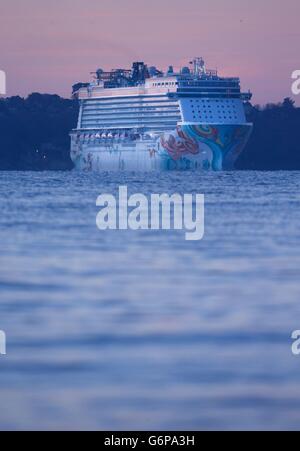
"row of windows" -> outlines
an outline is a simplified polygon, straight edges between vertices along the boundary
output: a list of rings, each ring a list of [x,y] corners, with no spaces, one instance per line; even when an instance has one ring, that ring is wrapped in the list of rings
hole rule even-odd
[[[96,112],[87,111],[89,112],[84,111],[82,116],[95,117],[107,117],[126,116],[124,117],[133,116],[153,116],[151,115],[161,116],[176,115],[176,116],[180,115],[180,111],[178,110],[166,110],[162,111],[158,110],[147,111],[143,110],[133,110],[128,112],[126,111],[121,111],[99,112],[94,113]]]
[[[233,114],[237,114],[238,112],[239,111],[235,108],[234,108],[226,107],[228,108],[222,107],[216,108],[218,109],[214,110],[214,113],[219,114],[226,114],[230,113]],[[213,112],[209,107],[207,108],[201,108],[195,109],[197,108],[192,108],[192,112],[195,113],[196,110],[199,113],[203,113],[201,112],[208,113],[213,113]]]
[[[153,132],[161,130],[171,130],[176,128],[177,124],[175,123],[162,124],[153,122],[154,123],[146,123],[140,124],[142,123],[123,124],[119,123],[120,124],[104,124],[103,126],[98,124],[92,124],[81,127],[81,130],[98,130],[104,128],[107,130],[125,129],[144,129],[151,130],[151,132]]]
[[[101,109],[118,108],[129,108],[136,107],[141,108],[162,107],[162,108],[167,107],[179,107],[179,103],[176,101],[169,100],[163,102],[159,101],[147,102],[130,102],[124,103],[112,102],[108,104],[98,103],[84,104],[83,107],[88,109],[93,108]]]
[[[90,120],[86,119],[82,121],[82,124],[96,124],[98,125],[103,123],[104,124],[108,123],[113,124],[122,123],[122,124],[126,123],[130,124],[134,123],[145,122],[149,123],[150,122],[157,122],[157,118],[143,118],[142,120],[139,118],[124,119],[120,118],[120,119],[113,120],[109,119],[95,120]],[[176,124],[177,122],[177,118],[164,118],[163,122],[171,122]]]
[[[100,103],[104,104],[117,103],[127,103],[131,104],[133,102],[137,103],[152,102],[165,102],[165,101],[169,102],[171,101],[169,97],[165,94],[161,94],[163,95],[151,95],[153,96],[145,95],[130,96],[112,97],[104,97],[92,99],[87,99],[82,101],[86,104]]]
[[[152,108],[165,108],[169,107],[174,108],[179,108],[178,102],[170,101],[163,102],[159,101],[153,102],[128,102],[121,104],[117,102],[112,102],[108,104],[98,103],[88,103],[90,104],[84,103],[83,106],[83,110],[99,110],[104,109],[102,110],[113,109],[125,109],[140,108],[138,109],[145,108],[143,109]]]
[[[186,86],[190,87],[207,88],[213,87],[222,88],[220,87],[227,88],[240,88],[240,87],[239,83],[235,82],[226,82],[212,81],[210,82],[204,81],[200,82],[180,82],[179,86],[182,87]]]
[[[153,116],[154,117],[141,117],[135,118],[137,117],[129,118],[116,118],[118,119],[106,118],[97,119],[91,118],[85,118],[82,120],[82,124],[91,123],[98,123],[96,124],[105,123],[117,123],[119,122],[124,123],[152,121],[170,122],[177,122],[181,120],[181,118],[180,117],[172,116],[162,118]]]
[[[206,86],[202,88],[198,87],[188,86],[190,87],[184,87],[180,86],[179,91],[180,92],[190,91],[193,92],[205,92],[206,90],[209,92],[213,92],[211,91],[218,92],[240,92],[240,88],[238,87],[231,87],[211,86]]]
[[[205,92],[201,93],[195,92],[194,93],[190,92],[177,92],[179,93],[174,93],[174,97],[171,92],[169,95],[170,97],[185,98],[187,99],[192,97],[193,98],[197,97],[201,99],[208,98],[216,100],[214,99],[220,99],[224,100],[228,99],[228,97],[232,99],[241,99],[241,93],[232,93],[228,94],[224,92],[223,94],[212,92],[213,93]]]
[[[130,126],[125,125],[109,126],[102,127],[103,130],[108,131],[108,130],[112,132],[118,131],[120,134],[120,131],[128,132],[132,132],[133,129],[138,128],[136,129],[141,129],[144,131],[148,131],[152,133],[155,132],[169,131],[170,129],[170,125],[154,124],[147,125],[143,125],[142,128],[139,124],[135,126],[129,125]],[[82,131],[87,132],[100,132],[98,131],[102,129],[98,126],[87,127],[81,128]]]
[[[206,104],[204,103],[211,104],[236,104],[236,100],[229,99],[217,100],[219,99],[214,100],[208,99],[190,99],[190,101],[191,103],[196,102],[194,103],[199,103]]]
[[[229,112],[230,113],[218,112],[217,114],[212,112],[213,111],[208,111],[200,112],[192,111],[192,115],[191,115],[194,120],[203,120],[201,121],[210,120],[208,121],[217,120],[238,120],[239,117],[237,113]],[[186,119],[188,120],[188,116]]]
[[[172,86],[178,86],[178,82],[162,82],[158,83],[153,83],[153,85],[151,86],[157,87]]]
[[[197,116],[195,115],[190,118],[185,120],[187,121],[185,122],[190,122],[190,121],[194,122],[205,123],[214,123],[218,122],[226,124],[232,123],[243,122],[241,119],[236,116],[228,116],[230,117],[224,116],[217,116],[207,115]]]
[[[118,107],[106,108],[84,108],[83,111],[84,113],[93,114],[101,114],[117,113],[115,114],[122,113],[126,113],[130,114],[132,112],[163,112],[178,112],[180,111],[179,106],[165,105],[166,106],[149,107],[145,107],[143,106],[139,107],[135,106],[130,108],[128,107],[122,108]]]
[[[197,115],[195,114],[192,116],[195,121],[218,121],[229,121],[238,120],[238,116],[236,115],[213,115],[209,114]]]
[[[102,97],[100,98],[86,99],[82,101],[87,104],[98,103],[108,104],[111,103],[129,103],[131,104],[133,102],[137,103],[152,102],[160,102],[171,101],[167,94],[161,94],[163,95],[147,96],[130,96],[114,97],[108,96],[110,97]]]

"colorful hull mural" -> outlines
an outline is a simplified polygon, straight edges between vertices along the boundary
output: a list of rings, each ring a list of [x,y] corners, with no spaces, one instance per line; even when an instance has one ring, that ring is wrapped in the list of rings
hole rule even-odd
[[[102,133],[77,131],[71,134],[71,156],[76,169],[85,171],[154,170],[232,170],[237,159],[246,144],[252,129],[252,124],[234,125],[210,125],[184,124],[179,126],[172,132],[161,134],[121,134],[111,132],[107,135]]]

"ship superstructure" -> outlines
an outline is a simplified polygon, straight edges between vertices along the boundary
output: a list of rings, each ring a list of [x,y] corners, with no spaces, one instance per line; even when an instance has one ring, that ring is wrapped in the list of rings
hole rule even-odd
[[[243,104],[251,99],[251,92],[242,93],[239,78],[220,77],[216,71],[206,69],[203,58],[196,58],[187,66],[176,72],[171,65],[166,72],[162,72],[141,62],[134,63],[131,70],[121,69],[105,72],[100,69],[96,72],[94,82],[75,85],[74,96],[80,100],[80,110],[77,127],[71,134],[71,156],[76,168],[83,170],[100,170],[211,169],[215,170],[232,169],[236,160],[246,143],[252,128],[252,124],[247,123]]]

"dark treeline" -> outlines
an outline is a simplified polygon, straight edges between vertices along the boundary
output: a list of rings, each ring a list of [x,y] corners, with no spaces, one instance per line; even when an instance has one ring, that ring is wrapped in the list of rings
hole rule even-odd
[[[236,169],[253,170],[300,170],[300,108],[296,108],[293,101],[287,97],[282,103],[276,104],[269,104],[262,108],[258,106],[253,107],[249,104],[246,109],[248,121],[254,123],[254,129],[247,145],[236,164]]]
[[[63,99],[55,95],[45,95],[34,93],[27,98],[13,97],[0,100],[0,170],[70,170],[73,166],[69,156],[70,148],[69,131],[76,126],[78,111],[78,104],[76,100]],[[248,120],[254,123],[254,130],[246,147],[236,164],[237,169],[248,170],[300,170],[300,108],[296,108],[290,99],[285,99],[281,104],[269,104],[263,108],[247,105],[247,112]]]
[[[78,114],[78,103],[74,100],[64,99],[56,95],[45,95],[34,93],[27,98],[13,97],[0,100],[0,170],[69,170],[74,168],[69,156],[70,148],[70,140],[69,133],[76,125]]]

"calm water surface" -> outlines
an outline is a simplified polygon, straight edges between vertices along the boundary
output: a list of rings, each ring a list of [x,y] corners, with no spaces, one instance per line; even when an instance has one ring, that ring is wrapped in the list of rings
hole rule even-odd
[[[187,173],[141,174],[13,173],[1,172],[0,179],[0,327],[7,334],[7,356],[0,356],[0,429],[64,429],[145,430],[258,429],[300,429],[300,358],[291,354],[291,333],[300,326],[300,172],[265,173],[247,172],[200,174]],[[130,192],[204,193],[206,197],[206,236],[201,242],[186,242],[182,232],[112,232],[100,232],[95,225],[97,195],[104,193],[115,193],[120,184],[127,184]]]

